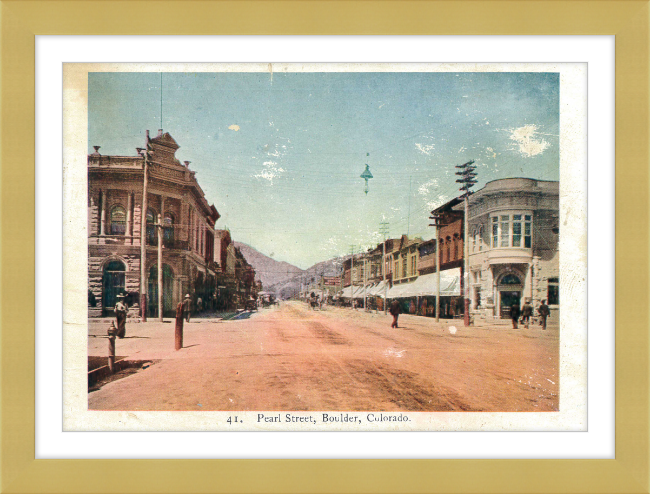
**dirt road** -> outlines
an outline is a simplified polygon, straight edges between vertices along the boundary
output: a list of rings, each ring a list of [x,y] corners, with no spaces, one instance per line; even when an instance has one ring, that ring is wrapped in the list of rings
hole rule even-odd
[[[184,347],[181,351],[173,352],[173,323],[129,324],[126,339],[118,341],[118,352],[138,359],[149,358],[160,359],[159,363],[128,377],[112,382],[89,394],[89,408],[97,410],[207,410],[366,411],[549,411],[559,409],[558,329],[535,328],[514,330],[505,326],[464,328],[461,321],[443,321],[438,325],[430,318],[401,315],[399,329],[390,329],[391,316],[347,309],[310,310],[301,302],[291,302],[274,309],[265,309],[247,319],[219,322],[196,322],[186,325]],[[89,337],[89,355],[105,355],[106,340]],[[458,329],[453,335],[448,328],[452,325]]]

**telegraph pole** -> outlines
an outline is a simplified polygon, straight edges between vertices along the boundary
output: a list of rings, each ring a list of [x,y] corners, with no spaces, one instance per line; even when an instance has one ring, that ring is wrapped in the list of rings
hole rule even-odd
[[[148,164],[151,152],[149,140],[149,132],[147,129],[145,148],[137,148],[137,152],[144,157],[143,172],[143,194],[141,203],[140,220],[140,245],[141,249],[140,256],[140,302],[141,318],[142,322],[146,322],[147,316],[147,289],[146,266],[147,232],[147,222],[146,222],[148,206]]]
[[[161,214],[158,214],[157,222],[156,226],[157,230],[158,248],[158,268],[157,279],[158,287],[158,320],[163,323],[163,270],[162,255],[163,239],[162,218]]]
[[[351,260],[350,279],[351,283],[350,284],[350,288],[351,300],[352,308],[356,310],[355,301],[354,303],[353,276],[354,255],[355,245],[350,245]]]
[[[382,275],[384,283],[384,314],[387,314],[387,302],[388,284],[386,280],[386,238],[388,234],[389,230],[389,222],[385,221],[380,222],[379,234],[383,234],[383,239],[382,268]]]
[[[460,170],[455,173],[461,177],[455,181],[461,184],[460,190],[463,192],[464,202],[464,255],[463,291],[464,299],[464,325],[469,326],[470,321],[469,276],[468,223],[468,198],[471,193],[471,188],[477,183],[475,170],[474,159],[462,165],[455,165]]]
[[[364,311],[367,311],[367,273],[366,269],[367,263],[367,255],[364,255],[363,260],[363,269],[364,277],[363,275],[364,287]]]
[[[436,270],[436,322],[439,322],[440,310],[440,260],[441,258],[439,250],[439,228],[441,225],[441,215],[432,212],[430,219],[434,222],[428,226],[435,226],[435,252],[436,260],[435,264]]]

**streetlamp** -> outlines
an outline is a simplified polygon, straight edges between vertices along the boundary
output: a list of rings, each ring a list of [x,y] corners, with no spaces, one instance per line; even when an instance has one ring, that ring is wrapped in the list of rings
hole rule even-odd
[[[362,177],[365,181],[365,187],[364,191],[367,196],[368,190],[368,180],[373,178],[373,176],[370,171],[369,169],[369,165],[365,164],[366,167],[364,171],[360,176],[361,179]],[[367,153],[367,156],[369,156],[369,153]]]

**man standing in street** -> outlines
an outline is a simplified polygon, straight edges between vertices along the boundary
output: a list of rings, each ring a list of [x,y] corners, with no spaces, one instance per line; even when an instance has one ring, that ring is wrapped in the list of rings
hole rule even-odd
[[[530,301],[526,300],[522,308],[522,318],[525,328],[528,329],[529,327],[530,318],[532,315],[532,307],[529,302]]]
[[[183,303],[184,306],[183,309],[185,313],[186,322],[188,322],[189,324],[191,312],[191,299],[189,294],[186,294]]]
[[[390,313],[393,317],[393,321],[391,327],[392,328],[398,328],[398,317],[401,312],[400,305],[398,300],[393,300],[393,301],[390,306],[389,311]]]
[[[520,307],[518,303],[514,303],[511,308],[510,313],[511,318],[513,327],[513,329],[518,329],[518,320],[521,314]]]
[[[542,299],[542,302],[538,309],[541,318],[542,328],[544,330],[546,330],[547,322],[547,317],[549,316],[550,312],[548,305],[546,305],[546,301]]]
[[[122,293],[117,296],[117,302],[114,309],[116,317],[117,329],[117,337],[121,339],[125,337],[125,324],[128,311],[128,308],[124,301],[125,297]]]

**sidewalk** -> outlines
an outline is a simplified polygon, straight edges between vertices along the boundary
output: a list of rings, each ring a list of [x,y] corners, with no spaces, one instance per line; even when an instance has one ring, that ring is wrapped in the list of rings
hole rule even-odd
[[[164,318],[162,323],[156,319],[150,319],[143,324],[138,320],[127,320],[125,338],[116,339],[116,354],[124,356],[126,360],[142,360],[170,358],[177,358],[182,356],[182,352],[177,352],[174,347],[175,329],[175,320],[170,318]],[[232,312],[215,314],[205,317],[191,319],[189,323],[184,321],[184,348],[190,348],[197,337],[205,337],[206,332],[224,328],[232,324],[238,318],[246,318],[254,316],[256,312],[245,311],[237,313]],[[88,325],[88,356],[95,356],[106,357],[108,353],[107,329],[114,319],[91,319]]]
[[[399,317],[399,324],[406,324],[419,327],[423,329],[430,328],[447,328],[453,326],[459,329],[464,327],[464,318],[440,318],[438,323],[433,317],[402,313]],[[362,309],[354,309],[347,307],[324,306],[322,311],[317,311],[337,317],[347,317],[355,320],[365,317],[372,319],[383,318],[387,318],[388,324],[392,321],[392,316],[381,311],[376,312],[375,310],[365,311]],[[489,330],[509,330],[518,331],[525,328],[520,324],[518,330],[513,330],[511,319],[480,319],[475,317],[472,327]],[[530,323],[529,330],[537,329],[541,330],[541,325]],[[558,324],[549,324],[548,329],[558,329]]]

